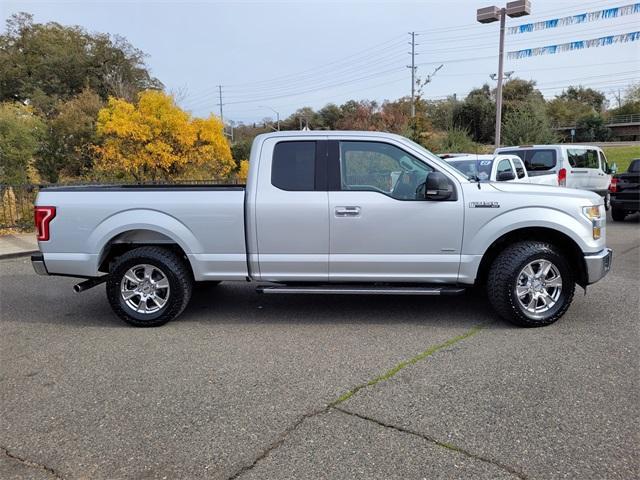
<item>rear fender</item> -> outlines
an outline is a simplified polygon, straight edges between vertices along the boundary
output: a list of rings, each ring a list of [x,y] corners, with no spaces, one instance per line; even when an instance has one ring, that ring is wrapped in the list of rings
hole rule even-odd
[[[175,242],[186,254],[203,253],[203,247],[189,228],[177,219],[165,213],[148,209],[136,209],[120,212],[102,221],[93,231],[87,241],[87,247],[89,252],[100,252],[99,258],[102,258],[109,243],[117,236],[123,233],[134,230],[143,230],[160,233]]]

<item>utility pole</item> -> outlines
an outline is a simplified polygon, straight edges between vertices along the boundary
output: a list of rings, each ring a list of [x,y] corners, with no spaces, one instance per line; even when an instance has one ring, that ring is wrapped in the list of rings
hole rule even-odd
[[[218,104],[220,108],[220,118],[224,128],[223,106],[222,97],[222,85],[218,85],[219,93],[219,104]]]
[[[416,45],[415,40],[416,32],[408,32],[411,36],[411,43],[410,41],[411,48],[411,52],[408,53],[411,55],[411,65],[406,67],[411,69],[411,118],[415,118],[415,75],[416,71],[415,60],[415,47]]]
[[[496,148],[500,147],[501,143],[501,132],[502,110],[502,91],[504,71],[504,42],[505,32],[506,12],[506,8],[500,8],[500,29],[499,52],[498,79],[497,80],[496,105],[495,141]]]

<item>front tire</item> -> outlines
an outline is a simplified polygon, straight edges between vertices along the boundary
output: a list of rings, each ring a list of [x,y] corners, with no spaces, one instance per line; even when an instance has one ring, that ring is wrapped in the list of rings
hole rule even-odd
[[[549,325],[561,318],[570,306],[575,290],[575,280],[572,272],[562,253],[548,242],[526,241],[510,245],[495,259],[490,269],[487,281],[487,291],[490,302],[497,313],[503,318],[516,325],[524,327],[537,327]]]
[[[106,285],[107,298],[115,314],[127,323],[137,327],[153,327],[160,326],[179,316],[187,305],[191,297],[193,286],[193,278],[190,270],[185,261],[172,251],[165,248],[148,246],[133,249],[118,257],[112,266]]]

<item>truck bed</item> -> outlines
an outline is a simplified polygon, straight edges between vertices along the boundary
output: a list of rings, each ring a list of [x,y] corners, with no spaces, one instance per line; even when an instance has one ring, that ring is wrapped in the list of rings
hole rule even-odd
[[[247,272],[244,219],[244,205],[245,189],[243,185],[85,185],[42,188],[37,199],[38,206],[55,206],[56,214],[50,225],[50,240],[38,243],[50,273],[91,277],[105,271],[102,261],[108,249],[119,244],[149,243],[154,244],[176,244],[190,260],[196,280],[218,279],[245,279]]]

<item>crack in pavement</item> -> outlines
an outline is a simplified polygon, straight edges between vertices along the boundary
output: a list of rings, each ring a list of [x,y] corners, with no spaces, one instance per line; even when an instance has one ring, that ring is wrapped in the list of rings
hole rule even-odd
[[[429,435],[406,428],[383,422],[379,420],[335,406],[333,409],[354,417],[377,424],[382,427],[394,430],[403,433],[413,435],[443,448],[460,453],[470,458],[493,465],[513,475],[522,480],[527,480],[526,476],[522,471],[494,459],[475,454],[453,444],[441,441]]]
[[[242,466],[234,473],[228,477],[228,480],[234,480],[254,467],[259,462],[270,454],[274,450],[281,446],[285,441],[289,434],[293,432],[303,423],[308,419],[324,413],[328,413],[330,406],[323,407],[324,408],[302,415],[289,427],[279,434],[278,438],[273,442],[255,458],[251,464]]]
[[[42,470],[46,472],[50,475],[57,479],[63,479],[63,477],[52,468],[28,460],[10,452],[8,448],[4,447],[0,447],[0,448],[7,457],[16,461],[26,466]]]
[[[253,468],[262,460],[284,443],[289,434],[293,433],[306,420],[334,409],[360,418],[374,422],[382,426],[406,433],[416,435],[438,445],[464,454],[470,457],[490,463],[518,476],[518,478],[525,479],[524,475],[516,470],[492,460],[477,456],[452,445],[447,444],[411,431],[384,424],[380,422],[342,409],[336,406],[349,399],[365,388],[374,386],[391,378],[405,368],[425,359],[439,351],[475,335],[485,328],[487,324],[482,324],[471,327],[467,332],[435,345],[407,360],[402,361],[386,372],[365,383],[356,386],[322,408],[300,416],[292,425],[279,434],[278,438],[257,456],[250,464],[242,466],[227,479],[234,480]]]
[[[407,360],[402,361],[389,370],[384,373],[365,383],[358,385],[341,396],[329,405],[334,407],[344,402],[352,397],[361,390],[368,387],[374,386],[391,378],[405,368],[411,366],[443,349],[451,346],[480,332],[487,325],[481,324],[473,327],[465,333],[452,338],[442,343],[435,345]]]

